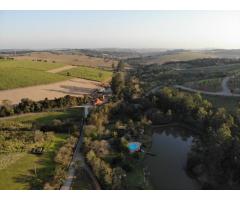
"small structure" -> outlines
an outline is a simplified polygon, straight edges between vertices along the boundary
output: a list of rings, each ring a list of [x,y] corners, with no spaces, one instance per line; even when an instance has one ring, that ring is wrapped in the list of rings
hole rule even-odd
[[[97,98],[94,103],[95,106],[98,106],[103,104],[103,100],[100,100],[100,98]]]
[[[138,152],[141,151],[141,143],[139,142],[132,142],[128,143],[128,148],[130,153]]]
[[[104,93],[105,92],[105,88],[101,87],[103,88],[100,88],[96,91],[99,93]]]
[[[32,148],[31,151],[32,154],[42,154],[44,150],[44,147],[35,147],[37,148]]]

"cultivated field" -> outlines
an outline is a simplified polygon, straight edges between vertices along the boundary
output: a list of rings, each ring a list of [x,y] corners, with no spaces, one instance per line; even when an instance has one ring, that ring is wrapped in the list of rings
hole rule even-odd
[[[25,54],[21,56],[15,56],[14,58],[18,60],[35,60],[39,59],[46,60],[51,62],[53,61],[67,65],[81,65],[95,67],[111,67],[113,62],[114,63],[117,64],[117,61],[111,59],[107,59],[101,58],[92,57],[82,54],[73,54],[60,52],[56,52],[52,53],[53,52],[32,52],[34,53]]]
[[[69,77],[64,76],[47,72],[45,71],[48,70],[56,68],[63,66],[62,64],[49,63],[28,61],[10,61],[0,60],[0,90],[3,90],[16,88],[36,85],[53,83],[69,79]]]
[[[72,78],[74,79],[59,82],[45,85],[34,86],[7,90],[0,91],[0,105],[3,99],[4,100],[10,100],[12,104],[18,103],[20,102],[22,98],[28,98],[32,100],[38,101],[39,100],[46,99],[44,98],[52,99],[60,97],[67,95],[77,96],[81,96],[85,94],[89,94],[91,92],[95,89],[100,87],[98,82],[87,80],[76,78]]]
[[[96,68],[92,68],[81,66],[73,68],[66,70],[65,70],[59,73],[62,75],[74,77],[86,79],[91,80],[98,81],[100,82],[109,80],[112,75],[112,72],[101,70]]]
[[[51,99],[61,97],[66,95],[81,96],[84,94],[88,94],[94,89],[99,88],[99,82],[94,81],[106,81],[111,78],[112,72],[107,71],[96,68],[89,67],[68,65],[64,66],[65,65],[59,63],[41,62],[25,60],[0,60],[0,105],[2,100],[9,100],[14,104],[19,102],[23,98],[28,98],[34,100],[41,100],[45,98]]]

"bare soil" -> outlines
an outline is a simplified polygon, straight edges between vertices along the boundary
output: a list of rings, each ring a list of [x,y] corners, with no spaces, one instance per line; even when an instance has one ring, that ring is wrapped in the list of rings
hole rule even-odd
[[[58,98],[66,95],[79,96],[83,96],[84,94],[88,94],[92,92],[93,90],[98,88],[100,87],[99,82],[92,81],[78,78],[73,79],[59,82],[50,84],[20,88],[0,91],[0,105],[2,101],[2,100],[6,100],[6,99],[11,101],[11,103],[15,104],[20,102],[22,98],[28,98],[32,100],[37,101],[42,100],[46,98],[51,99]]]
[[[82,54],[73,54],[75,55],[67,54],[59,53],[59,54],[47,52],[34,52],[32,53],[20,56],[14,56],[15,59],[20,60],[36,60],[40,59],[43,60],[47,60],[48,62],[52,62],[54,61],[58,63],[62,63],[68,65],[81,65],[95,67],[112,67],[112,63],[115,63],[116,66],[117,62],[117,61],[112,59],[108,59],[102,58],[92,57]]]

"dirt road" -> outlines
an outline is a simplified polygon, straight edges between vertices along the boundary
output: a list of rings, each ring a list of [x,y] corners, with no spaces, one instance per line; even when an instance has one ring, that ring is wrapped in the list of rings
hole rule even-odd
[[[76,66],[70,65],[66,65],[66,66],[54,69],[47,71],[48,72],[52,73],[56,73],[67,70],[78,67]]]
[[[84,134],[83,133],[83,129],[84,121],[82,121],[81,124],[80,132],[80,136],[74,153],[72,160],[70,164],[67,177],[62,187],[61,186],[61,190],[70,190],[73,182],[73,180],[75,177],[76,168],[79,167],[78,164],[79,161],[81,165],[81,166],[89,176],[90,177],[95,188],[95,189],[99,190],[101,189],[100,185],[94,175],[91,170],[85,162],[85,160],[80,150],[81,146],[82,146]]]

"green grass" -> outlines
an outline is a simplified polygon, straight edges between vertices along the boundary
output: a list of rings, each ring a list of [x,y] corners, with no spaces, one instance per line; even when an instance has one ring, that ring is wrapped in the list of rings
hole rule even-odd
[[[0,189],[42,189],[44,183],[48,181],[53,174],[55,169],[54,157],[57,151],[62,145],[64,141],[68,138],[69,134],[55,134],[53,141],[49,144],[45,146],[45,152],[41,155],[34,155],[27,152],[14,153],[8,154],[0,154]],[[78,120],[82,115],[80,108],[73,108],[65,110],[52,112],[34,113],[30,115],[26,115],[18,116],[13,118],[5,119],[4,118],[0,120],[0,125],[6,121],[11,122],[21,122],[25,124],[30,124],[30,126],[32,122],[38,122],[44,124],[50,123],[55,119],[73,119]]]
[[[57,68],[64,66],[64,64],[58,63],[41,62],[32,61],[28,60],[0,60],[0,67],[11,68],[11,67],[16,68],[16,67],[18,68],[31,69],[36,70],[45,71]]]
[[[30,61],[0,61],[0,90],[10,89],[29,86],[51,83],[61,81],[68,79],[70,78],[65,76],[64,76],[57,74],[46,72],[44,70],[58,67],[60,66],[59,64],[49,63],[42,63]]]
[[[77,108],[70,108],[66,110],[62,110],[50,112],[35,113],[25,114],[19,116],[15,116],[8,118],[0,118],[0,122],[3,121],[7,120],[8,121],[18,122],[27,123],[32,123],[33,121],[38,122],[42,124],[47,124],[51,123],[54,119],[59,119],[61,120],[75,118],[79,118],[79,120],[82,116],[82,108]]]
[[[107,71],[95,68],[87,67],[83,66],[79,66],[81,67],[74,68],[64,71],[63,71],[58,74],[61,74],[67,76],[68,74],[73,77],[81,78],[90,80],[99,81],[106,81],[110,79],[112,75],[112,72]]]
[[[66,139],[68,135],[60,134],[56,134],[54,140],[50,146],[48,147],[47,152],[42,155],[35,155],[28,153],[22,153],[21,158],[17,160],[5,169],[0,170],[0,189],[24,189],[41,188],[44,182],[47,181],[54,171],[55,165],[53,158],[55,154],[55,152],[62,144]]]

